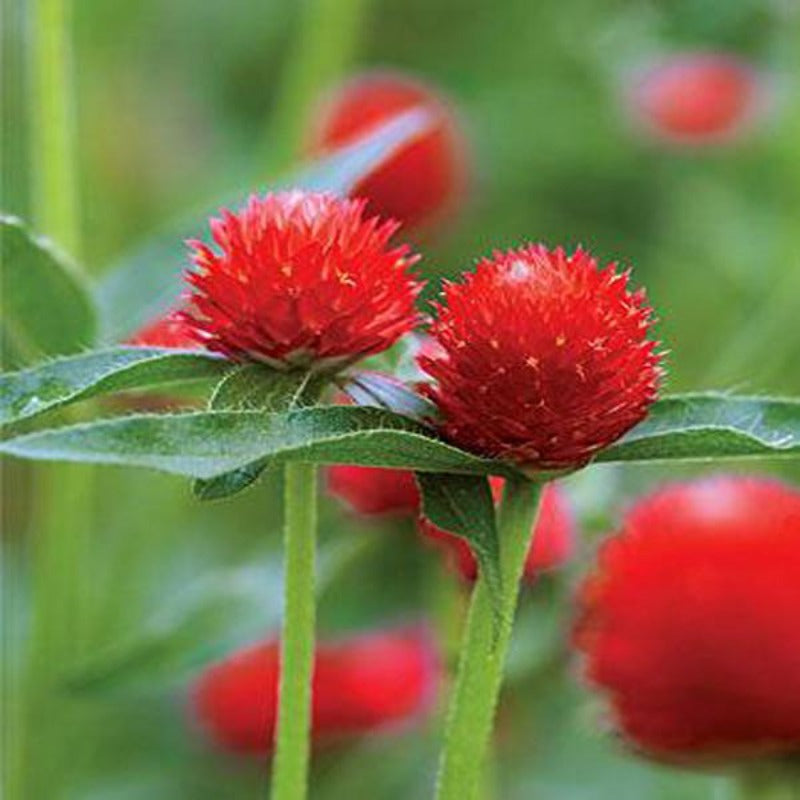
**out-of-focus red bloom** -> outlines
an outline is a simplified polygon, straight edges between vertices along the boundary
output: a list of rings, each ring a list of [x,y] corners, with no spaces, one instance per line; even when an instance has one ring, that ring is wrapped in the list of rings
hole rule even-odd
[[[388,245],[397,223],[364,217],[364,201],[337,198],[333,194],[292,191],[252,198],[238,215],[223,210],[221,218],[210,220],[211,231],[218,251],[201,242],[192,242],[194,270],[186,276],[193,289],[188,310],[180,314],[200,344],[235,359],[260,361],[278,369],[311,368],[320,371],[334,371],[364,356],[385,350],[420,321],[414,303],[423,285],[408,270],[416,259],[405,245]]]
[[[532,582],[541,572],[556,568],[564,563],[572,553],[574,544],[574,521],[564,493],[554,483],[544,487],[537,523],[531,533],[532,542],[524,566],[524,578]],[[436,526],[423,516],[419,521],[419,531],[441,547],[453,566],[465,580],[474,581],[478,573],[478,563],[467,541]],[[491,481],[493,494],[498,501],[502,493],[503,479],[494,477]]]
[[[731,476],[669,486],[641,500],[628,514],[619,533],[607,541],[599,553],[597,567],[582,586],[574,642],[584,654],[587,678],[607,694],[621,732],[642,750],[661,758],[677,760],[721,760],[800,749],[800,491],[769,480]]]
[[[696,144],[712,143],[735,135],[752,117],[758,106],[762,95],[762,88],[754,70],[747,65],[729,55],[710,53],[677,55],[649,70],[634,86],[632,97],[633,110],[638,119],[655,134],[677,143]]]
[[[329,97],[320,110],[312,136],[312,151],[319,151],[347,144],[400,113],[419,107],[433,116],[433,123],[428,130],[400,150],[378,169],[358,184],[355,194],[367,198],[372,213],[397,219],[410,226],[431,221],[449,212],[465,190],[466,178],[465,146],[452,114],[445,101],[427,86],[406,76],[389,73],[376,73],[361,76],[349,81]]]
[[[319,644],[315,655],[312,691],[312,733],[315,740],[362,734],[412,720],[430,709],[436,697],[441,676],[440,660],[431,636],[423,626],[405,629],[372,633],[334,643]],[[236,752],[262,753],[271,750],[277,717],[279,666],[279,641],[269,640],[240,651],[207,669],[196,682],[192,695],[194,710],[203,727],[217,745]]]
[[[431,332],[441,350],[419,358],[420,367],[437,382],[427,390],[442,412],[444,436],[465,449],[508,460],[534,470],[578,467],[642,419],[656,397],[660,373],[657,343],[647,338],[652,316],[643,291],[630,291],[627,273],[617,273],[615,263],[600,269],[594,258],[580,248],[568,256],[561,247],[551,251],[539,243],[495,254],[459,283],[447,283]]]
[[[188,349],[198,349],[198,343],[191,330],[175,311],[146,325],[134,334],[126,343],[137,346]]]
[[[418,488],[412,472],[405,470],[376,468],[352,465],[334,465],[327,469],[327,484],[330,492],[343,500],[356,512],[363,515],[390,515],[413,516],[418,510],[420,501]]]

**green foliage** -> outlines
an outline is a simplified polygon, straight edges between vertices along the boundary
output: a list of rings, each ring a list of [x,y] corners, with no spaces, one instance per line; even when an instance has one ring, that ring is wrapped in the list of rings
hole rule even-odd
[[[118,347],[49,361],[21,371],[0,376],[0,424],[9,424],[98,395],[128,390],[149,389],[156,386],[179,382],[212,378],[230,369],[229,363],[213,355],[197,351],[189,352],[156,348]]]
[[[597,462],[628,461],[699,460],[754,457],[800,456],[800,400],[763,397],[739,397],[731,395],[709,393],[668,396],[656,403],[645,420],[620,440],[598,455]]]
[[[417,479],[421,492],[423,513],[435,525],[468,541],[476,557],[487,583],[492,602],[499,619],[502,582],[500,567],[500,548],[498,539],[493,498],[489,484],[485,476],[456,475],[418,472]]]
[[[137,415],[42,431],[7,440],[0,445],[0,452],[33,459],[78,461],[146,467],[191,477],[210,478],[259,462],[283,463],[291,460],[401,468],[424,471],[484,474],[491,472],[508,473],[509,467],[464,452],[433,437],[427,428],[407,418],[378,409],[354,407],[317,407],[282,413],[246,411],[233,412],[215,411],[168,415]]]
[[[216,388],[209,403],[210,410],[257,410],[271,412],[287,412],[294,408],[302,407],[316,399],[326,383],[325,378],[301,371],[280,372],[258,364],[240,366],[221,381]],[[193,483],[193,492],[198,499],[207,500],[221,499],[238,493],[256,481],[268,465],[259,461],[207,480],[198,479]]]
[[[96,328],[95,311],[89,290],[74,266],[48,241],[33,234],[19,218],[0,215],[0,246],[3,274],[3,289],[0,293],[3,332],[11,341],[16,352],[28,360],[59,354],[72,353],[93,343]]]
[[[166,228],[114,264],[97,288],[97,300],[101,317],[101,334],[105,341],[114,342],[126,337],[143,325],[163,314],[177,303],[182,287],[182,273],[187,264],[184,240],[205,237],[209,217],[217,214],[221,207],[238,207],[245,202],[249,193],[239,192],[223,197]],[[398,116],[352,143],[279,180],[269,188],[304,188],[347,194],[366,175],[377,168],[399,148],[423,132],[429,123],[427,117],[420,111],[411,111]]]

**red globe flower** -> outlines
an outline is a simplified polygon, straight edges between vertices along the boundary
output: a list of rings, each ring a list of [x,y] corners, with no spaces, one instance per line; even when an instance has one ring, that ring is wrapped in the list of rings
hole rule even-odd
[[[311,149],[315,152],[347,144],[400,113],[419,107],[431,114],[434,122],[428,130],[404,147],[379,168],[359,183],[355,193],[368,199],[370,212],[397,219],[408,225],[429,222],[446,214],[463,193],[466,181],[465,146],[446,102],[425,85],[405,76],[388,73],[363,75],[347,83],[332,95],[320,110],[312,136]]]
[[[420,366],[437,382],[427,392],[440,408],[444,436],[462,447],[489,456],[510,460],[535,471],[580,466],[642,419],[655,399],[660,373],[657,343],[647,339],[652,317],[643,292],[629,290],[627,273],[617,274],[614,263],[602,269],[588,253],[580,249],[568,256],[560,247],[552,251],[537,243],[514,250],[495,253],[460,283],[448,283],[431,331],[440,351],[419,357]]]
[[[430,709],[437,693],[441,672],[439,658],[429,634],[424,628],[416,627],[402,630],[376,632],[335,643],[319,644],[315,655],[312,691],[312,733],[316,741],[342,736],[362,734],[409,721]],[[271,750],[277,717],[279,666],[279,642],[269,640],[240,651],[207,669],[195,683],[192,694],[193,707],[200,723],[217,745],[235,752],[263,753]]]
[[[563,492],[553,484],[549,484],[544,488],[537,522],[531,533],[531,544],[524,566],[524,578],[532,582],[541,572],[555,568],[563,564],[572,553],[574,544],[574,521]],[[436,526],[423,516],[419,521],[419,531],[441,547],[457,572],[467,581],[475,581],[478,574],[478,563],[467,541]],[[492,489],[496,500],[500,498],[504,481],[498,478],[491,478]]]
[[[327,469],[327,483],[329,491],[349,505],[352,510],[365,516],[380,515],[388,515],[413,516],[418,510],[420,501],[418,488],[412,472],[405,470],[376,468],[351,465],[334,465]]]
[[[212,219],[210,228],[219,252],[201,242],[192,242],[195,270],[186,276],[193,289],[188,310],[180,315],[200,343],[237,360],[258,360],[278,369],[311,368],[320,371],[336,370],[366,355],[383,351],[420,321],[413,305],[422,285],[408,270],[416,259],[405,245],[391,247],[388,243],[398,224],[364,217],[364,201],[338,198],[330,194],[293,191],[252,198],[238,215],[223,210],[221,219]]]
[[[191,330],[175,311],[146,325],[134,334],[126,343],[137,346],[185,349],[198,349],[197,341]]]
[[[800,492],[770,480],[739,477],[719,478],[669,486],[640,501],[628,514],[619,533],[602,547],[595,572],[586,579],[580,594],[580,610],[574,638],[585,657],[588,680],[607,693],[618,727],[637,747],[660,758],[716,760],[800,750]]]
[[[634,114],[646,127],[659,136],[678,143],[701,144],[718,141],[736,134],[753,117],[762,96],[760,82],[751,68],[732,57],[722,54],[680,54],[651,69],[634,86],[631,99]]]

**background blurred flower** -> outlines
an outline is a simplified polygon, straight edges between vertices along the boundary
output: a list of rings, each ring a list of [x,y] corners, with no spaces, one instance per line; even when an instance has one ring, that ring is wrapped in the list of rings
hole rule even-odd
[[[524,567],[524,579],[533,581],[541,572],[558,567],[568,559],[574,548],[574,520],[564,492],[554,484],[545,485],[536,525],[531,532],[531,544]],[[419,520],[419,532],[439,546],[453,566],[465,580],[474,581],[478,573],[477,561],[467,541],[438,527],[423,516]],[[504,481],[498,478],[491,478],[492,489],[497,502],[500,498]]]
[[[487,257],[459,283],[446,283],[430,333],[441,349],[419,357],[419,364],[436,381],[427,391],[443,413],[443,434],[460,446],[488,456],[507,459],[533,469],[567,468],[580,466],[642,419],[656,397],[660,371],[657,343],[647,338],[652,316],[643,291],[630,292],[627,273],[616,273],[616,263],[600,269],[595,259],[580,247],[569,256],[561,247],[551,251],[539,243]]]
[[[327,485],[329,492],[342,500],[356,513],[369,516],[376,515],[391,515],[412,516],[417,513],[420,501],[419,493],[413,473],[407,470],[374,468],[352,465],[335,465],[327,468]]]
[[[403,148],[380,168],[357,186],[356,194],[367,199],[369,211],[378,215],[397,219],[410,226],[439,220],[453,209],[464,193],[466,186],[466,165],[465,144],[448,102],[429,86],[408,76],[389,72],[376,72],[357,76],[334,91],[320,107],[311,136],[311,149],[315,152],[346,144],[397,114],[419,107],[432,115],[434,122],[430,129],[415,141]]]
[[[130,338],[127,343],[135,346],[189,349],[197,349],[199,345],[191,329],[176,312],[172,312],[144,326]]]
[[[756,72],[748,65],[732,56],[720,53],[685,53],[676,55],[649,69],[632,87],[631,106],[636,118],[650,131],[666,140],[678,143],[699,145],[717,142],[740,133],[762,104],[764,91]]]
[[[574,641],[585,656],[586,677],[607,695],[617,727],[636,747],[665,759],[721,759],[800,751],[800,568],[800,491],[770,480],[740,477],[718,477],[692,483],[670,485],[640,500],[628,513],[619,532],[601,548],[596,568],[583,584]]]
[[[441,671],[439,655],[432,637],[423,625],[409,628],[375,632],[339,641],[318,644],[315,656],[312,692],[312,734],[316,740],[363,734],[414,719],[431,708],[438,691]],[[279,674],[279,641],[268,640],[239,651],[207,669],[197,680],[192,691],[192,703],[198,719],[216,745],[237,752],[265,752],[271,749],[277,716],[277,694]]]
[[[280,369],[312,367],[317,370],[334,370],[367,355],[385,350],[420,321],[414,303],[423,285],[408,270],[415,260],[406,245],[390,246],[388,241],[399,225],[364,215],[364,201],[337,198],[333,194],[292,191],[252,197],[246,207],[236,215],[223,210],[221,218],[210,220],[212,236],[221,253],[198,241],[192,242],[194,270],[185,276],[193,288],[190,308],[179,315],[207,348],[237,359],[261,361]]]

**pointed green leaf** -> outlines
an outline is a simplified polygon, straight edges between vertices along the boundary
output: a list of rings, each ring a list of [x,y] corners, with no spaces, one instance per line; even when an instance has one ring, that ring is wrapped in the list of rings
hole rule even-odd
[[[759,457],[800,457],[800,400],[763,397],[742,397],[713,393],[668,396],[655,403],[645,420],[596,457],[596,462],[689,460]]]
[[[75,267],[45,239],[33,235],[19,218],[0,215],[0,250],[2,254],[3,289],[0,293],[4,331],[13,344],[16,352],[30,358],[74,352],[92,344],[95,334],[96,322],[93,301],[87,285]]]
[[[416,476],[421,492],[423,513],[429,520],[442,529],[467,540],[478,562],[491,596],[493,604],[499,615],[501,608],[502,584],[499,547],[494,504],[488,480],[485,476],[426,473],[419,472]]]
[[[118,391],[149,388],[158,385],[217,376],[230,369],[230,363],[219,357],[198,351],[183,351],[157,348],[120,347],[53,360],[21,371],[0,376],[0,424],[8,424],[94,396]]]
[[[186,476],[207,479],[256,464],[277,464],[292,460],[390,467],[425,471],[476,474],[510,474],[510,467],[462,451],[433,437],[427,428],[405,417],[373,408],[334,406],[324,406],[282,413],[247,411],[230,412],[216,411],[169,415],[138,415],[47,430],[10,439],[0,443],[0,452],[31,459],[77,461],[146,467]]]
[[[210,410],[253,410],[283,412],[305,405],[307,401],[317,396],[325,380],[308,372],[297,371],[283,372],[271,369],[261,364],[249,364],[239,368],[226,377],[218,384],[209,404]],[[260,461],[207,480],[198,479],[193,484],[193,492],[198,499],[207,500],[223,499],[238,493],[254,483],[267,466]]]
[[[187,264],[185,239],[206,237],[209,217],[216,216],[221,207],[236,208],[245,202],[250,192],[238,192],[222,198],[173,223],[115,264],[100,285],[97,293],[103,339],[110,343],[122,340],[146,323],[160,316],[176,303],[182,288],[182,272]],[[293,174],[282,178],[271,187],[261,187],[252,191],[291,187],[330,191],[343,195],[350,193],[360,180],[376,169],[402,147],[426,131],[430,123],[430,117],[420,110],[411,110],[398,116],[349,145],[323,157]]]

